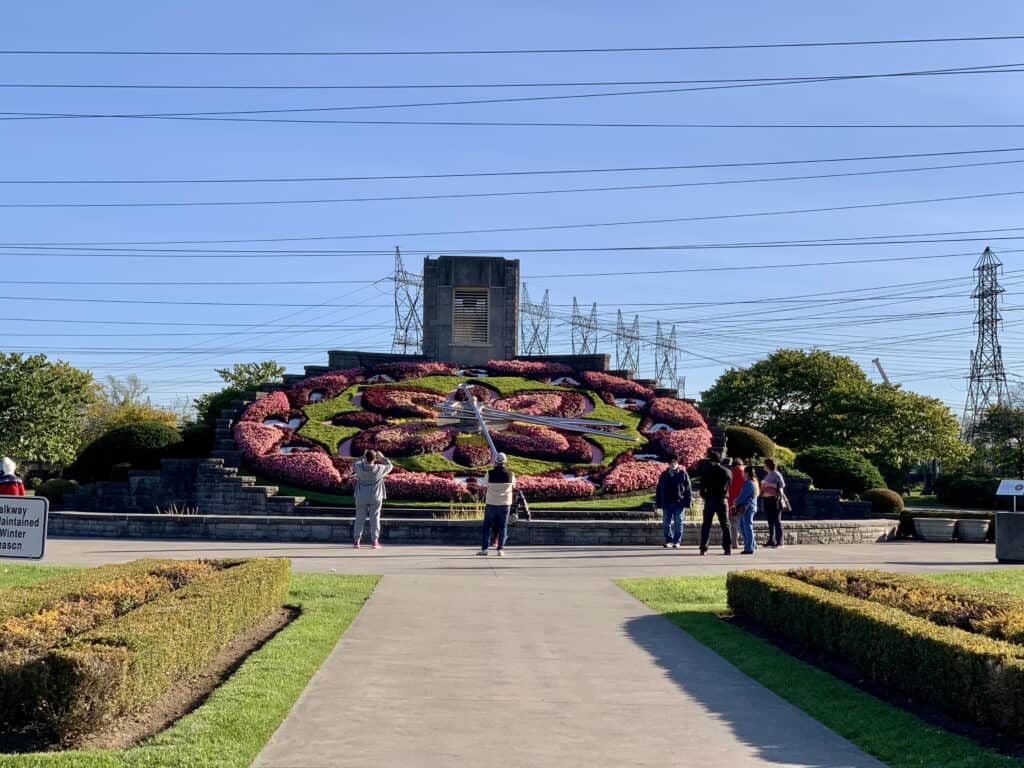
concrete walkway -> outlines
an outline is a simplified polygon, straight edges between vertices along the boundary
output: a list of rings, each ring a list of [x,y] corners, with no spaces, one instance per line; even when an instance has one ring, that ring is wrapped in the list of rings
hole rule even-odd
[[[385,574],[383,581],[254,764],[261,768],[320,768],[328,766],[403,766],[426,768],[484,763],[501,766],[638,766],[867,768],[882,765],[747,677],[614,585],[612,577],[709,573],[744,567],[856,566],[911,570],[996,567],[992,545],[897,543],[856,546],[807,546],[760,552],[753,558],[647,548],[536,548],[512,550],[505,559],[473,557],[471,550],[437,547],[402,547],[356,551],[332,545],[263,545],[189,542],[57,540],[48,543],[47,562],[91,563],[124,560],[145,556],[170,557],[269,555],[289,556],[300,570]]]

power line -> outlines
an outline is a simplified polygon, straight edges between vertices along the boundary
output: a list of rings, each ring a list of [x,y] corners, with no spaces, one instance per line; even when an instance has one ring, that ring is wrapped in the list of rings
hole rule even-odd
[[[951,69],[799,78],[790,80],[780,80],[686,87],[569,94],[540,95],[386,104],[347,105],[324,107],[298,107],[262,109],[146,113],[106,113],[0,112],[3,120],[98,119],[139,119],[209,117],[333,112],[458,106],[575,100],[646,95],[662,95],[706,91],[808,84],[869,79],[943,75],[982,74],[996,74],[1022,72],[1020,63]]]
[[[231,178],[154,179],[0,179],[0,184],[13,185],[65,185],[210,184],[274,183],[373,181],[441,179],[615,173],[754,167],[852,162],[1017,152],[1024,151],[1024,147],[963,150],[925,153],[913,153],[805,159],[647,166],[568,169],[548,169],[517,171],[496,171],[360,176],[279,177]]]
[[[348,50],[320,51],[300,51],[150,50],[69,50],[47,49],[12,49],[0,50],[0,55],[95,56],[272,56],[436,56],[613,53],[752,50],[831,47],[840,47],[1011,41],[1024,39],[1024,35],[990,35],[980,36],[854,40],[759,43],[702,44],[682,46],[549,48],[523,49],[416,50],[382,50],[370,51]]]

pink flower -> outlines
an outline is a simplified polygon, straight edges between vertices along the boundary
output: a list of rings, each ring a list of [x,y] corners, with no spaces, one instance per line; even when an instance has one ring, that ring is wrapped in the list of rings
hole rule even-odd
[[[262,422],[269,418],[273,417],[288,421],[292,408],[287,396],[283,391],[278,390],[267,394],[248,406],[241,415],[240,421]]]
[[[513,411],[529,415],[546,415],[567,418],[571,418],[582,415],[586,411],[587,399],[582,393],[576,392],[544,391],[538,390],[517,393],[509,397],[497,400],[490,406],[500,409]]]
[[[364,408],[387,416],[399,418],[411,417],[420,418],[434,418],[438,413],[433,407],[444,399],[442,395],[430,390],[411,387],[403,387],[382,385],[365,388],[362,392],[362,404]]]
[[[233,435],[236,443],[244,458],[250,460],[271,452],[285,437],[285,433],[274,427],[265,425],[260,422],[248,421],[240,421],[234,426]]]
[[[711,444],[711,434],[707,427],[693,427],[670,432],[661,432],[654,438],[654,442],[659,445],[662,451],[669,456],[675,456],[684,467],[691,467],[704,457]]]
[[[475,445],[457,444],[453,454],[453,460],[457,463],[467,467],[484,467],[489,465],[492,460],[491,451],[487,446]]]
[[[589,443],[578,435],[567,435],[543,426],[514,423],[507,430],[492,433],[492,437],[498,450],[526,457],[570,463],[590,463],[593,454]]]
[[[567,365],[556,363],[537,361],[509,360],[490,360],[486,366],[489,374],[500,376],[516,376],[535,379],[541,379],[574,374],[574,370]]]
[[[659,397],[650,402],[649,415],[653,420],[665,423],[672,427],[679,429],[683,428],[706,427],[705,421],[695,407],[689,403],[680,399]]]
[[[443,452],[453,443],[455,433],[451,430],[438,428],[434,422],[421,421],[396,424],[385,424],[364,430],[352,439],[352,453],[362,453],[367,450],[377,450],[388,456],[407,456]]]
[[[576,498],[585,498],[593,495],[596,487],[588,480],[584,478],[577,478],[567,479],[560,476],[519,476],[516,480],[516,487],[523,492],[527,499],[532,501],[561,500]]]
[[[383,374],[399,381],[427,376],[440,375],[452,375],[457,368],[450,363],[440,362],[427,362],[411,361],[408,362],[381,363],[373,366],[369,373],[373,375]]]
[[[636,398],[648,401],[653,398],[653,391],[633,381],[625,379],[602,372],[592,371],[585,371],[580,374],[581,381],[587,386],[600,392],[607,392],[619,398]]]
[[[283,454],[270,454],[254,458],[249,461],[257,470],[271,479],[297,484],[303,487],[324,490],[338,490],[341,484],[341,476],[332,462],[331,457],[324,453],[311,452],[307,453]]]
[[[462,488],[460,484],[450,477],[444,477],[427,473],[411,472],[393,473],[385,477],[385,486],[388,498],[396,499],[448,501],[462,494]]]
[[[351,385],[364,379],[363,372],[361,368],[356,368],[331,372],[307,378],[293,385],[289,391],[293,402],[297,408],[309,404],[309,396],[314,392],[320,393],[320,400],[328,400],[338,396]]]
[[[653,487],[657,484],[658,478],[668,465],[664,463],[651,461],[637,461],[623,461],[611,469],[605,477],[602,486],[607,493],[625,493]]]

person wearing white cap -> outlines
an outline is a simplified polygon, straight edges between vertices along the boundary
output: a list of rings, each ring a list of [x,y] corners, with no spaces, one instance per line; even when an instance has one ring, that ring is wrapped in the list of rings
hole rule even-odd
[[[9,495],[24,496],[25,492],[24,485],[21,479],[15,474],[16,470],[16,463],[8,457],[4,456],[0,462],[0,495]]]
[[[492,534],[492,529],[496,531],[498,556],[503,556],[508,527],[508,519],[515,489],[515,474],[507,468],[507,456],[503,453],[497,453],[495,457],[495,466],[488,471],[486,479],[485,514],[483,524],[481,549],[476,555],[487,556]]]

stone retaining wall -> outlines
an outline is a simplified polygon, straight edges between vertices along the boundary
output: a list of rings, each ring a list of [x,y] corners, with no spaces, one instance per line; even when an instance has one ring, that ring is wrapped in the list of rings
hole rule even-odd
[[[55,537],[72,537],[348,543],[352,535],[352,519],[343,517],[299,517],[223,515],[173,515],[55,512],[50,514],[49,535]],[[654,545],[662,543],[661,524],[648,521],[535,521],[514,523],[510,529],[509,545]],[[895,534],[896,520],[801,521],[784,522],[786,544],[822,544],[867,543],[887,540]],[[474,546],[479,544],[480,520],[406,520],[387,520],[382,529],[382,542],[395,544],[452,545]],[[699,524],[685,523],[683,544],[696,545],[699,534]],[[754,523],[759,541],[766,538],[767,528],[763,523]],[[712,545],[718,545],[720,531],[712,530]]]

